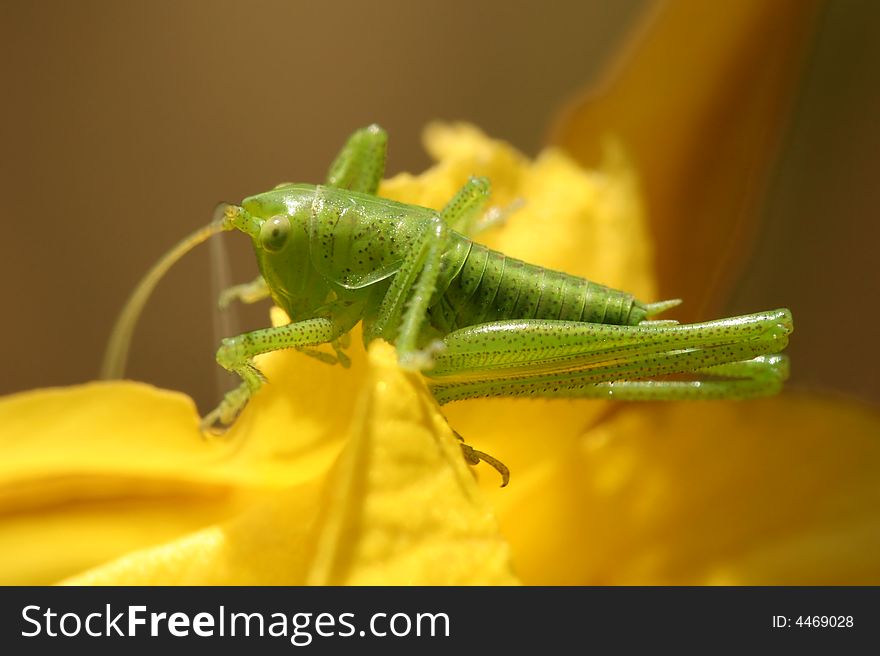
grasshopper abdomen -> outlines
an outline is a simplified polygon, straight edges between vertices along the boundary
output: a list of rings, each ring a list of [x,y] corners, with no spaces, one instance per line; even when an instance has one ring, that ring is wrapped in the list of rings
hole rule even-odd
[[[466,248],[456,244],[445,254],[444,270],[438,283],[438,291],[429,310],[429,321],[442,333],[485,322],[514,319],[547,319],[621,325],[636,325],[647,317],[646,308],[629,293],[613,289],[586,279],[524,262],[472,242]],[[468,239],[454,234],[451,241]]]

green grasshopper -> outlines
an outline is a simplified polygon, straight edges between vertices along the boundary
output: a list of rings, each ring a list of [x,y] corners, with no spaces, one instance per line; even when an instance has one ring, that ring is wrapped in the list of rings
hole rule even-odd
[[[689,325],[651,319],[681,301],[641,302],[628,293],[517,260],[476,243],[471,238],[491,192],[487,179],[473,176],[440,212],[375,196],[385,168],[387,134],[376,125],[354,132],[331,166],[325,185],[287,184],[245,199],[240,206],[226,205],[210,224],[184,239],[154,266],[133,294],[117,323],[104,360],[103,378],[121,378],[136,319],[157,281],[179,257],[215,233],[236,229],[251,237],[260,271],[257,281],[229,289],[221,297],[221,306],[237,299],[248,303],[268,296],[291,317],[290,323],[221,340],[216,362],[242,379],[200,423],[204,433],[221,433],[232,424],[265,380],[253,362],[254,356],[281,349],[297,349],[326,360],[346,365],[345,336],[361,320],[365,345],[378,338],[395,344],[401,366],[421,371],[438,403],[492,396],[580,397],[631,400],[749,398],[777,393],[788,374],[787,357],[778,354],[786,345],[793,326],[790,310],[782,309]],[[500,470],[506,484],[507,470],[496,460],[463,444],[465,457],[474,465],[482,458]],[[337,355],[311,349],[329,343]]]

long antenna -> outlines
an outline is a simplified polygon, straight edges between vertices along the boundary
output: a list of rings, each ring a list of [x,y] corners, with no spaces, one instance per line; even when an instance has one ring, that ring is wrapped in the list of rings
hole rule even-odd
[[[195,247],[214,235],[231,228],[222,212],[217,211],[214,220],[209,224],[197,230],[182,240],[163,256],[150,270],[141,281],[126,303],[115,324],[105,352],[100,374],[100,379],[119,379],[123,377],[133,332],[145,304],[156,285],[174,263]]]
[[[226,240],[216,239],[209,242],[211,276],[210,295],[212,311],[211,313],[214,343],[219,343],[221,339],[238,334],[238,305],[234,304],[230,307],[223,307],[219,305],[218,301],[223,291],[232,287],[231,266]],[[215,374],[216,391],[217,397],[221,398],[234,387],[238,385],[239,378],[233,373],[228,371],[221,367],[213,367]]]

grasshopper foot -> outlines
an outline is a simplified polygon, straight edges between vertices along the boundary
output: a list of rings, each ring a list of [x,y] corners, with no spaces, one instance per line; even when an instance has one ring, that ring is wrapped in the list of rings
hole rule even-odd
[[[251,392],[247,385],[243,384],[226,394],[221,402],[217,407],[202,418],[199,425],[200,431],[205,438],[221,437],[229,430],[243,410],[249,400]]]
[[[477,450],[465,443],[461,435],[454,431],[455,436],[461,441],[461,447],[465,461],[472,466],[478,465],[481,461],[487,463],[497,471],[501,476],[502,480],[501,487],[505,487],[509,484],[510,474],[509,468],[499,460],[484,452]]]

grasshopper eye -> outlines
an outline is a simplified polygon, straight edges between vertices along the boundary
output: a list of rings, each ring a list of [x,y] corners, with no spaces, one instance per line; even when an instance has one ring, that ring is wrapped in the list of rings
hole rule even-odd
[[[270,218],[263,223],[260,233],[260,242],[263,249],[271,253],[279,252],[285,245],[290,229],[290,224],[288,218],[283,215],[279,215]]]

